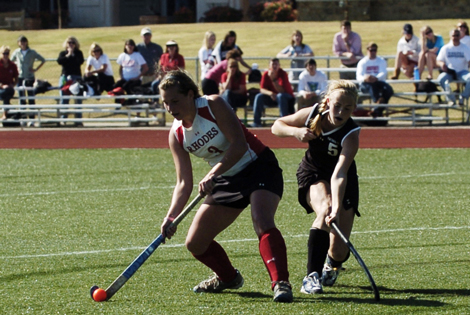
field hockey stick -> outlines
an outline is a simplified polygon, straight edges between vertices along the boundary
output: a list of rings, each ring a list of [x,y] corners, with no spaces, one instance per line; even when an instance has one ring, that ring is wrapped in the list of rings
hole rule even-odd
[[[125,270],[109,287],[105,290],[106,294],[98,300],[95,299],[94,294],[95,290],[100,288],[97,286],[93,286],[90,290],[91,298],[97,301],[109,300],[134,274],[143,264],[158,247],[164,242],[165,238],[161,233]],[[202,195],[198,195],[197,197],[193,199],[191,203],[178,215],[168,227],[168,229],[172,227],[176,227],[199,202],[203,197]]]
[[[371,274],[366,265],[350,241],[346,238],[337,225],[336,222],[332,222],[331,224],[337,233],[346,244],[366,274],[367,277],[369,281],[374,292],[375,300],[378,301],[380,300],[380,295],[379,291]]]

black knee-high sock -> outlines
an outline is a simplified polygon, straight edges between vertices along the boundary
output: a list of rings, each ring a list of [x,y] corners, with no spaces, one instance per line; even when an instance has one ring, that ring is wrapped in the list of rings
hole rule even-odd
[[[311,228],[308,243],[308,254],[307,271],[307,275],[315,271],[321,276],[322,271],[325,260],[328,252],[329,246],[329,232],[323,230]]]

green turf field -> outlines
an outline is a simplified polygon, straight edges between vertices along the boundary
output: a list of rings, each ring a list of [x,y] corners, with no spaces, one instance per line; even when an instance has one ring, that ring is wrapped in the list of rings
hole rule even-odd
[[[294,304],[282,305],[273,303],[267,273],[258,253],[258,242],[252,227],[248,208],[230,228],[218,237],[245,278],[245,286],[239,290],[215,295],[195,294],[190,289],[210,274],[209,270],[195,260],[183,246],[185,233],[192,218],[191,214],[181,224],[177,235],[154,253],[142,267],[109,302],[95,303],[89,297],[89,288],[95,284],[106,288],[159,233],[159,227],[168,207],[175,178],[170,151],[161,149],[124,150],[0,150],[0,159],[3,165],[0,188],[0,314],[433,314],[468,314],[470,310],[470,281],[468,277],[470,242],[469,192],[470,176],[468,165],[470,149],[456,149],[360,150],[357,158],[361,188],[361,218],[357,219],[351,240],[371,271],[381,292],[382,302],[375,303],[364,273],[352,256],[334,288],[326,288],[324,294],[317,296],[300,295],[299,288],[305,271],[307,234],[314,216],[307,216],[296,201],[295,171],[304,150],[276,150],[285,176],[285,194],[277,214],[277,223],[286,238],[291,279],[294,289]],[[209,168],[201,160],[194,160],[195,180],[201,178]]]

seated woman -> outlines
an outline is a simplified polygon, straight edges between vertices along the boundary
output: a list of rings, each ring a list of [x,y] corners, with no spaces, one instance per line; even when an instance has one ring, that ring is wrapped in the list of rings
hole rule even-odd
[[[124,52],[120,54],[116,62],[120,65],[119,70],[120,80],[118,80],[114,86],[114,88],[121,87],[125,90],[127,94],[133,94],[132,89],[136,87],[141,85],[141,79],[144,74],[148,72],[148,67],[145,60],[139,52],[133,39],[129,39],[125,41]]]
[[[420,77],[421,79],[421,75],[424,70],[426,64],[429,75],[428,73],[427,79],[431,81],[433,77],[432,75],[433,69],[437,68],[436,58],[440,50],[444,45],[444,41],[442,36],[434,34],[430,26],[424,26],[421,30],[421,45],[422,49],[419,55],[418,66]]]
[[[230,59],[226,62],[228,63],[228,67],[226,72],[222,74],[221,82],[222,87],[221,91],[222,93],[221,97],[230,104],[234,111],[236,111],[237,107],[242,107],[246,106],[247,100],[246,77],[239,69],[238,61],[235,59]]]
[[[160,61],[160,69],[156,79],[152,82],[151,86],[154,94],[158,94],[159,92],[158,86],[161,81],[166,74],[170,71],[179,69],[184,70],[185,66],[185,61],[183,56],[179,54],[179,47],[176,41],[171,40],[166,43],[166,49],[165,53],[161,56]]]
[[[93,43],[90,47],[89,56],[87,59],[84,80],[94,88],[96,95],[100,95],[104,91],[111,91],[115,83],[113,72],[108,56],[104,54],[102,49],[97,43]]]

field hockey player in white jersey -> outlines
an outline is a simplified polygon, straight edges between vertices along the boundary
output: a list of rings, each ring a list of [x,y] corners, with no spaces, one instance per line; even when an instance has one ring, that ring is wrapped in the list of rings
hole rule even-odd
[[[308,213],[316,212],[316,217],[310,229],[308,244],[307,272],[301,288],[301,293],[312,294],[323,292],[323,286],[332,286],[335,282],[342,265],[349,257],[349,248],[331,227],[331,222],[335,222],[346,237],[350,236],[355,215],[359,216],[358,207],[359,192],[357,172],[354,159],[359,147],[359,133],[360,129],[351,118],[351,114],[356,109],[358,92],[355,85],[348,80],[331,81],[322,102],[311,107],[302,109],[294,114],[280,118],[273,124],[272,131],[275,135],[282,137],[294,137],[303,142],[308,143],[308,149],[298,168],[297,174],[299,203],[303,206]]]
[[[162,234],[169,238],[173,236],[177,229],[167,229],[172,220],[182,211],[190,196],[193,189],[193,175],[190,154],[204,159],[211,167],[208,173],[198,184],[199,193],[207,197],[195,215],[186,238],[186,246],[193,256],[213,271],[214,275],[195,286],[194,292],[217,293],[227,289],[237,289],[243,286],[244,280],[240,272],[232,264],[227,254],[215,237],[233,223],[245,208],[250,204],[254,228],[259,240],[259,251],[270,276],[271,288],[274,292],[274,302],[289,302],[293,300],[287,264],[286,246],[283,237],[275,225],[274,216],[283,193],[283,182],[282,171],[273,152],[243,126],[229,105],[217,95],[200,96],[197,85],[186,72],[179,70],[169,72],[159,85],[161,98],[167,111],[175,118],[169,136],[169,145],[173,156],[177,179],[170,207],[161,227]]]

